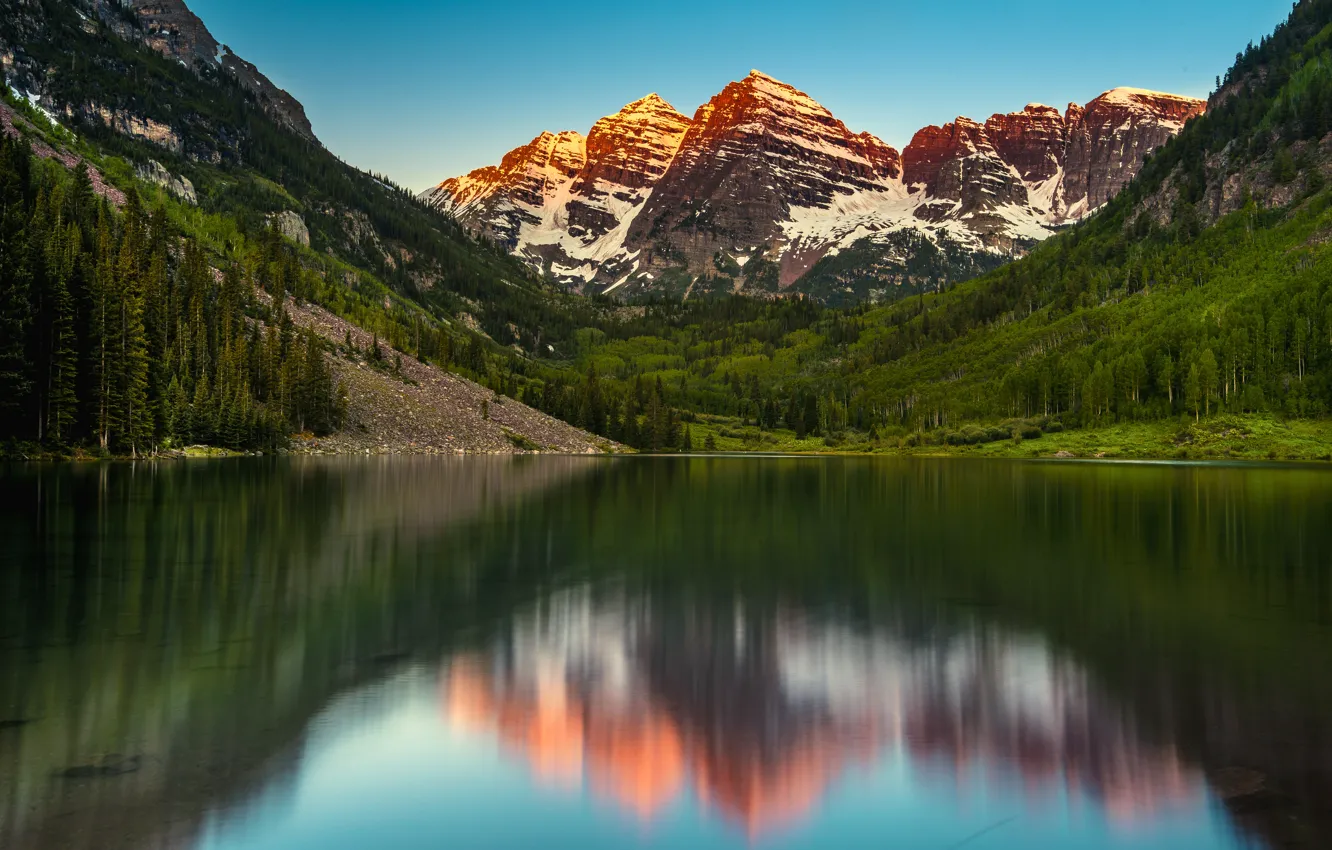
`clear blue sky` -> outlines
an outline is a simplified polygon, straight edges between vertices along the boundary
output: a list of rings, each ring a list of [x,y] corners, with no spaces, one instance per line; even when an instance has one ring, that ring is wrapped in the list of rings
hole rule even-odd
[[[303,101],[317,134],[330,149],[357,166],[381,172],[416,190],[488,163],[545,130],[587,130],[596,119],[654,90],[688,115],[729,82],[757,68],[811,94],[856,132],[867,130],[901,148],[918,128],[964,115],[980,119],[1036,101],[1059,106],[1089,100],[1108,88],[1127,85],[1205,97],[1245,44],[1269,33],[1290,12],[1291,0],[937,0],[858,2],[831,0],[604,2],[597,0],[567,3],[382,0],[376,3],[318,0],[186,0],[217,37]]]

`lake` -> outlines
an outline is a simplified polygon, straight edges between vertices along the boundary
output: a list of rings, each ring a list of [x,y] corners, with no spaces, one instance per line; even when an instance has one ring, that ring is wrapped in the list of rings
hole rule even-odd
[[[266,459],[0,467],[0,845],[8,850],[466,848],[913,848],[917,849],[1332,847],[1332,473],[1318,468],[1003,462],[956,459],[519,457],[515,458]]]

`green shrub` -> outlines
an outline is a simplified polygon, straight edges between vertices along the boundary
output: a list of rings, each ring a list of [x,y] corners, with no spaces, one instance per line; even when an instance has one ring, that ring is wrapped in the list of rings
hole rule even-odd
[[[540,451],[542,447],[528,438],[511,430],[506,428],[503,433],[515,447],[523,451]]]
[[[1004,441],[1010,439],[1013,433],[1011,430],[1000,427],[990,427],[985,429],[983,441],[988,443]]]

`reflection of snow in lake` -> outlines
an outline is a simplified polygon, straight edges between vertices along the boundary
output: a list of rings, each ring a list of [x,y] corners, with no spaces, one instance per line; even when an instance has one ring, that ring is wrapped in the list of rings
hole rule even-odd
[[[1020,785],[1032,800],[1068,792],[1095,801],[1116,821],[1139,820],[1204,801],[1202,777],[1182,764],[1171,746],[1143,741],[1128,713],[1093,682],[1082,667],[1036,638],[974,624],[923,629],[892,623],[857,629],[784,610],[761,612],[731,604],[669,603],[582,588],[559,593],[523,614],[486,652],[452,661],[443,693],[451,723],[494,731],[508,750],[522,754],[540,778],[566,784],[583,780],[649,821],[689,787],[708,808],[717,808],[753,834],[802,820],[850,766],[899,756],[937,777]]]

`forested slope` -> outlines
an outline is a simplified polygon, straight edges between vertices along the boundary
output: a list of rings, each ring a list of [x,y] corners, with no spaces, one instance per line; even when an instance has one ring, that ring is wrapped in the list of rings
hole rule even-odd
[[[271,115],[237,77],[208,65],[160,55],[134,8],[93,0],[10,0],[0,21],[0,95],[0,437],[17,453],[85,448],[132,455],[193,441],[250,450],[279,448],[293,432],[327,433],[338,428],[347,404],[326,367],[337,346],[293,328],[284,296],[317,303],[371,333],[384,359],[411,358],[452,369],[498,393],[556,398],[539,390],[563,371],[531,360],[535,349],[551,355],[602,307],[564,295],[387,181],[344,164],[312,138]]]

